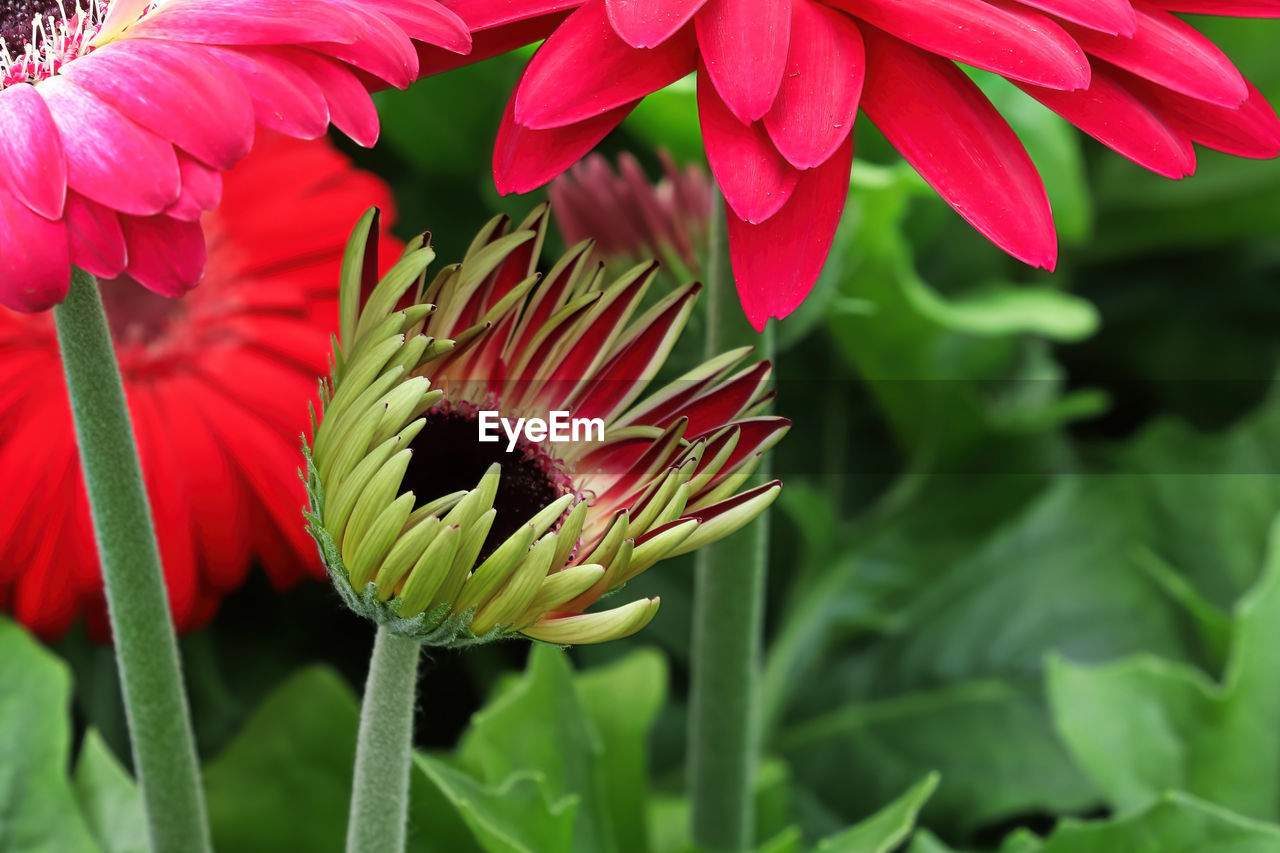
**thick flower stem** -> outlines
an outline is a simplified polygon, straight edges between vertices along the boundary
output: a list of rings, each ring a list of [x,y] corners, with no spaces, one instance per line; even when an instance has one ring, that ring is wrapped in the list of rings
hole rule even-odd
[[[769,531],[767,512],[740,532],[698,553],[696,567],[689,735],[689,778],[693,807],[693,835],[698,848],[723,853],[749,850],[753,845],[755,775],[759,756],[761,640]],[[753,333],[744,318],[729,270],[723,199],[717,194],[712,216],[707,284],[708,317],[706,349],[710,355],[744,343],[754,345],[764,358],[772,357],[772,327],[763,336]],[[763,469],[756,475],[759,483],[768,477]]]
[[[412,740],[418,666],[421,646],[413,640],[391,634],[384,628],[378,627],[362,704],[347,841],[347,853],[400,853],[405,846],[412,754]]]
[[[120,374],[104,309],[94,277],[73,269],[70,293],[54,313],[101,565],[138,782],[142,795],[152,850],[161,853],[211,850],[210,838],[175,633],[170,615],[159,554]]]

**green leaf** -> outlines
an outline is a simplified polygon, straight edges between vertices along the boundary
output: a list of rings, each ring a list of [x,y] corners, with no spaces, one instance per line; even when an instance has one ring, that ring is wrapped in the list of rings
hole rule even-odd
[[[1280,848],[1280,826],[1249,819],[1182,793],[1169,793],[1139,814],[1110,821],[1088,822],[1069,820],[1063,822],[1042,848],[1042,853],[1207,853],[1273,853]]]
[[[822,840],[815,849],[820,853],[887,853],[905,840],[914,828],[918,813],[937,787],[939,779],[938,773],[931,773],[910,788],[896,800],[853,827],[835,836]]]
[[[0,617],[0,849],[10,853],[76,853],[99,849],[82,817],[67,773],[71,739],[68,709],[70,701],[70,680],[66,666],[13,622]]]
[[[871,703],[853,704],[795,728],[781,739],[779,745],[809,789],[820,792],[823,802],[839,815],[855,815],[869,803],[883,802],[917,778],[922,769],[937,768],[943,779],[927,810],[930,825],[962,835],[984,824],[1032,811],[1086,809],[1095,800],[1091,785],[1071,764],[1048,724],[1039,698],[1001,682],[972,682]]]
[[[1097,309],[1084,299],[1052,288],[1002,285],[955,300],[946,300],[917,276],[904,276],[902,282],[906,298],[919,313],[947,329],[979,336],[1007,336],[1025,334],[1037,335],[1053,340],[1067,342],[1078,341],[1095,334],[1100,321]]]
[[[338,674],[329,668],[316,666],[301,670],[267,698],[231,744],[204,771],[212,831],[216,848],[246,853],[303,850],[313,853],[344,850],[359,711],[355,696]],[[409,850],[425,853],[452,853],[475,849],[468,830],[454,810],[426,779],[415,774],[411,791]]]
[[[518,772],[540,774],[553,801],[575,796],[579,801],[573,838],[575,850],[603,853],[617,849],[611,818],[612,800],[604,779],[602,740],[587,712],[576,688],[572,670],[565,654],[555,647],[540,644],[533,647],[526,672],[475,715],[458,751],[459,765],[482,782],[492,786],[503,784]]]
[[[105,853],[149,853],[150,848],[141,796],[132,777],[116,758],[96,730],[90,729],[85,736],[75,768],[74,787],[83,813],[96,840]]]
[[[603,757],[607,759],[603,780],[612,828],[621,853],[644,853],[649,850],[645,810],[649,795],[649,733],[666,699],[668,672],[665,658],[657,650],[646,649],[635,652],[613,664],[585,671],[577,676],[576,683],[586,713],[600,736]]]
[[[1141,807],[1168,789],[1181,789],[1245,815],[1275,821],[1280,815],[1280,680],[1275,676],[1280,669],[1280,521],[1272,529],[1269,554],[1262,578],[1236,609],[1230,658],[1221,688],[1194,668],[1151,657],[1137,657],[1092,668],[1054,659],[1048,671],[1049,693],[1057,725],[1076,758],[1118,809],[1126,811]]]
[[[531,771],[515,771],[500,785],[487,785],[433,757],[418,754],[416,764],[459,812],[483,849],[489,853],[538,853],[573,849],[575,816],[578,802],[576,797],[555,797],[550,791],[545,776]]]

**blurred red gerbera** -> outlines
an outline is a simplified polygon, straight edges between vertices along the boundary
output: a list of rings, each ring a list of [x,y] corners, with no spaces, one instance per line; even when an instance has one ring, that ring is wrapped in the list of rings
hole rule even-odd
[[[179,629],[194,629],[211,617],[222,595],[240,584],[255,556],[278,587],[289,585],[305,574],[324,575],[299,518],[306,496],[294,466],[279,463],[297,456],[298,437],[307,427],[307,403],[316,397],[315,376],[326,368],[325,357],[337,320],[337,281],[350,225],[372,201],[388,210],[390,192],[380,180],[356,170],[324,140],[303,142],[264,132],[249,157],[227,174],[222,207],[203,218],[209,261],[206,284],[179,300],[155,295],[127,276],[101,282],[156,524],[173,615]],[[7,512],[0,515],[0,603],[40,635],[56,636],[87,611],[98,633],[106,626],[99,569],[52,316],[13,313],[0,307],[0,481],[5,482]],[[401,248],[384,234],[388,262]]]
[[[1013,130],[953,60],[1005,76],[1037,100],[1123,155],[1162,175],[1179,178],[1194,171],[1193,142],[1241,156],[1270,157],[1280,153],[1280,122],[1271,108],[1217,47],[1173,12],[1259,17],[1280,15],[1276,0],[756,0],[452,0],[449,4],[473,29],[477,58],[546,36],[509,103],[497,141],[494,175],[501,192],[524,192],[547,182],[590,150],[646,95],[697,70],[699,111],[708,159],[726,200],[733,267],[746,314],[757,328],[794,310],[810,290],[828,254],[847,191],[854,119],[859,108],[956,211],[1001,248],[1030,265],[1053,268],[1057,251],[1052,213],[1040,178]],[[427,50],[423,69],[430,72],[458,62]]]
[[[470,37],[458,16],[431,0],[74,0],[2,0],[0,16],[0,305],[24,311],[44,310],[65,298],[72,264],[105,279],[125,273],[149,289],[172,297],[197,284],[206,262],[199,218],[218,203],[222,174],[250,151],[256,124],[301,139],[323,135],[331,122],[363,146],[376,141],[379,122],[365,85],[408,85],[419,71],[412,38],[458,52],[469,51]]]

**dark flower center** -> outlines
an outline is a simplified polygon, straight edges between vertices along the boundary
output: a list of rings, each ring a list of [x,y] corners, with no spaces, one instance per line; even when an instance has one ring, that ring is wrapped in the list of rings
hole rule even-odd
[[[116,279],[100,282],[100,291],[106,311],[113,339],[117,346],[140,345],[146,346],[162,340],[170,331],[174,322],[181,317],[184,308],[183,299],[166,297],[152,292],[126,275]]]
[[[63,16],[61,8],[56,1],[44,0],[0,0],[0,35],[11,54],[21,53],[24,45],[31,43],[34,19],[38,16],[42,19],[52,16],[56,20],[61,20]]]
[[[478,412],[473,405],[445,403],[426,413],[426,425],[412,443],[413,456],[404,479],[404,488],[414,492],[420,505],[453,492],[473,489],[493,462],[502,466],[495,503],[496,517],[480,554],[481,561],[530,518],[570,490],[569,479],[557,461],[534,444],[522,438],[511,452],[506,452],[508,441],[504,435],[499,442],[479,442]]]

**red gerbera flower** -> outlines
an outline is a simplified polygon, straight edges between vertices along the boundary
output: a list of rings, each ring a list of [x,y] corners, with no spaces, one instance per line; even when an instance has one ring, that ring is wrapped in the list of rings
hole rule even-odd
[[[813,286],[828,253],[846,196],[855,115],[859,108],[956,211],[1003,250],[1032,265],[1053,268],[1057,250],[1052,214],[1041,180],[1015,133],[954,60],[999,74],[1109,147],[1159,174],[1177,178],[1193,173],[1193,142],[1244,157],[1270,157],[1280,153],[1280,123],[1273,110],[1216,46],[1173,12],[1259,17],[1280,15],[1277,0],[715,0],[455,0],[449,4],[474,30],[477,57],[550,35],[531,61],[507,109],[497,140],[495,179],[502,192],[525,192],[548,181],[589,151],[646,95],[697,70],[699,111],[708,159],[727,203],[732,262],[744,308],[756,328],[795,309]],[[437,70],[457,61],[429,51],[423,70]]]
[[[457,15],[431,0],[77,0],[0,1],[0,304],[22,311],[46,310],[66,295],[72,263],[104,279],[124,274],[159,294],[178,295],[198,282],[206,260],[199,215],[218,204],[222,174],[250,151],[256,124],[298,138],[318,138],[331,122],[362,145],[374,143],[379,123],[365,84],[404,86],[416,78],[419,66],[411,38],[463,53],[470,48],[469,34]]]
[[[373,200],[385,208],[392,202],[385,184],[355,169],[324,140],[304,142],[262,133],[252,154],[226,176],[223,205],[203,219],[210,263],[205,285],[178,301],[157,296],[126,275],[101,284],[130,407],[159,540],[173,615],[179,629],[195,629],[212,615],[222,595],[240,584],[255,556],[278,587],[287,586],[305,574],[324,575],[298,518],[306,496],[293,466],[279,464],[297,455],[297,444],[337,320],[337,279],[351,221]],[[0,471],[10,511],[0,516],[0,602],[40,635],[57,636],[81,613],[103,616],[101,580],[52,316],[17,314],[0,308]],[[400,253],[394,239],[383,235],[389,261]]]

